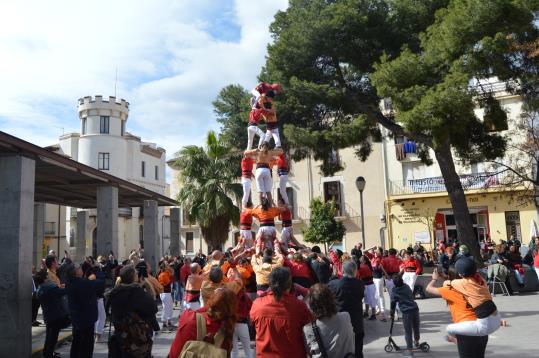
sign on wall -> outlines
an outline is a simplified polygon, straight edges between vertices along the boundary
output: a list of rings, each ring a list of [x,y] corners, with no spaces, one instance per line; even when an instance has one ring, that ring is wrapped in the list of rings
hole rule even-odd
[[[429,232],[425,231],[421,232],[414,232],[414,243],[422,243],[429,244],[430,242],[430,237]]]
[[[463,189],[483,189],[499,185],[499,181],[495,173],[480,173],[476,174],[459,175]],[[430,177],[432,178],[416,179],[408,179],[408,185],[412,190],[414,192],[429,192],[446,191],[444,177]]]

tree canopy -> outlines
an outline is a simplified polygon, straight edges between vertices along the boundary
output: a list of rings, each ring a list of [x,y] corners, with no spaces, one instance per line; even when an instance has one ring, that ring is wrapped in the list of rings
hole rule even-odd
[[[236,182],[237,174],[237,164],[240,159],[239,154],[231,152],[230,148],[219,142],[214,132],[210,131],[207,136],[206,147],[190,146],[183,147],[177,154],[176,167],[179,171],[179,177],[181,188],[177,198],[187,212],[189,221],[195,222],[200,226],[203,237],[210,247],[218,247],[227,240],[230,223],[238,225],[240,211],[233,198],[239,203],[242,193],[242,185]]]
[[[212,102],[217,119],[217,122],[221,124],[221,129],[219,135],[219,140],[224,144],[235,149],[244,149],[247,142],[247,126],[249,119],[249,113],[251,108],[250,103],[250,94],[240,84],[233,84],[225,87],[220,91],[216,99]]]
[[[295,149],[295,160],[311,154],[326,162],[332,150],[354,146],[359,157],[364,160],[371,152],[373,140],[380,139],[379,124],[395,135],[402,135],[417,142],[422,159],[428,163],[430,149],[438,161],[455,214],[459,240],[469,245],[475,257],[479,257],[479,248],[474,236],[463,189],[455,169],[454,155],[466,162],[476,162],[503,156],[505,148],[504,138],[492,130],[492,124],[503,127],[507,119],[485,79],[496,78],[507,83],[508,90],[533,98],[537,91],[537,64],[529,60],[527,44],[534,43],[538,36],[536,15],[539,8],[539,0],[309,0],[291,0],[288,9],[277,14],[270,28],[274,41],[268,48],[267,62],[261,73],[261,79],[281,82],[284,90],[278,101],[280,121],[285,123],[284,134]],[[395,110],[388,114],[380,109],[381,98],[391,98]],[[485,112],[485,120],[479,119],[473,111],[477,105]],[[322,168],[337,169],[323,164]]]

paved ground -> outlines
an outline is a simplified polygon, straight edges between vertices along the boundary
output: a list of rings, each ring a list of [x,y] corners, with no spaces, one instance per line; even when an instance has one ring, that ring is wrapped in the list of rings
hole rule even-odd
[[[497,295],[494,299],[504,318],[508,320],[509,327],[502,327],[490,337],[487,349],[487,357],[513,357],[530,358],[538,356],[536,345],[537,333],[537,326],[539,322],[539,293],[534,292],[518,296],[506,297]],[[428,342],[431,347],[430,353],[416,353],[416,357],[457,358],[456,346],[443,340],[446,325],[450,319],[447,307],[442,299],[427,299],[418,301],[420,308],[422,341]],[[389,329],[389,322],[371,321],[365,321],[366,335],[365,339],[364,352],[365,357],[400,357],[399,353],[385,353],[384,349]],[[175,333],[160,333],[155,340],[153,352],[154,357],[166,357]],[[398,345],[404,345],[404,339],[402,335],[402,325],[399,321],[395,324],[394,337]],[[107,344],[96,344],[94,357],[107,357]],[[69,357],[69,342],[57,349],[65,357]],[[174,310],[175,318],[180,311]],[[37,335],[34,340],[36,344],[39,339]],[[44,339],[44,335],[40,336]]]

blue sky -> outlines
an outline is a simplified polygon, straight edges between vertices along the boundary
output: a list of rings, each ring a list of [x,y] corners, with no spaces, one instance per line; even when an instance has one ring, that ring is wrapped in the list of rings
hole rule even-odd
[[[266,55],[266,46],[270,39],[268,28],[276,11],[286,9],[287,0],[260,1],[256,0],[179,0],[175,1],[155,0],[124,0],[87,2],[68,0],[42,1],[0,2],[0,129],[42,146],[56,143],[59,134],[78,131],[80,126],[76,109],[77,99],[87,95],[113,96],[116,68],[118,72],[117,97],[125,98],[131,104],[127,130],[142,137],[146,141],[155,142],[164,147],[169,158],[182,146],[190,144],[201,144],[207,131],[218,128],[212,110],[211,102],[221,88],[230,83],[238,83],[249,88],[253,87]]]

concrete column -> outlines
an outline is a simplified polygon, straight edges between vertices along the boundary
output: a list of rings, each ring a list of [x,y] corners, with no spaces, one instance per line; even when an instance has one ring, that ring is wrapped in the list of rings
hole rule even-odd
[[[31,268],[33,259],[31,253],[33,249],[34,198],[35,178],[35,164],[34,160],[18,155],[0,156],[0,261],[2,265],[2,271],[0,275],[0,357],[30,357],[32,352],[31,327],[31,304],[32,282]]]
[[[159,228],[158,211],[157,201],[152,200],[144,200],[144,227],[143,231],[144,245],[144,255],[145,259],[151,266],[154,273],[156,273],[157,263],[160,258],[159,237],[158,232]]]
[[[45,203],[35,203],[34,208],[33,247],[33,263],[38,271],[41,266],[41,260],[43,257],[43,248],[45,229]]]
[[[111,250],[117,255],[119,246],[118,245],[118,188],[110,186],[98,187],[97,194],[97,255],[103,255],[107,256]]]
[[[86,255],[86,241],[91,239],[90,224],[89,211],[77,211],[77,228],[74,245],[75,247],[75,255],[74,262],[81,262]]]
[[[173,256],[180,256],[180,208],[171,208],[170,211],[170,254]]]

